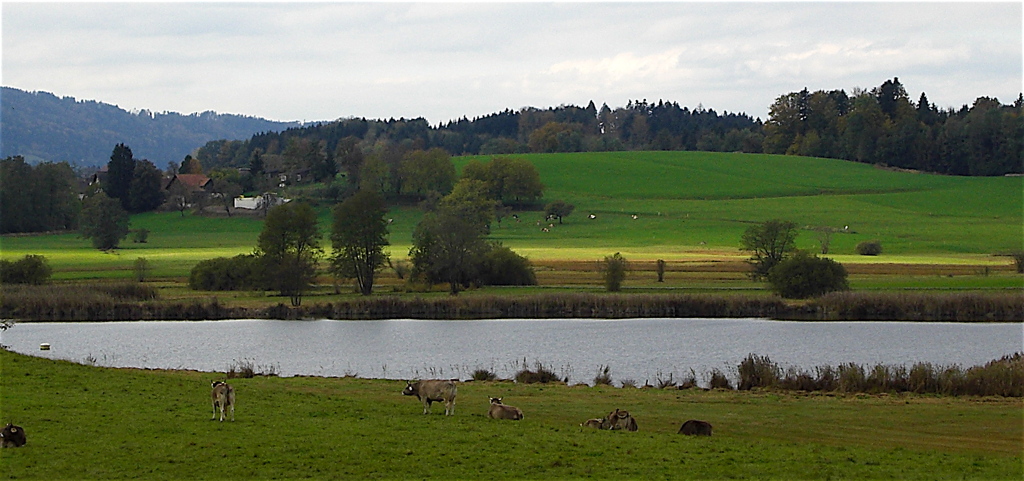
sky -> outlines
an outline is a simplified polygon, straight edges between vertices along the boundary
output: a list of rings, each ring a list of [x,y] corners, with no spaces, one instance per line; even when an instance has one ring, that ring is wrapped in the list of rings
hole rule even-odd
[[[923,91],[938,108],[958,108],[984,95],[1011,104],[1022,91],[1022,3],[765,2],[545,3],[332,2],[294,3],[51,3],[2,1],[2,86],[113,104],[127,110],[190,113],[210,110],[284,121],[317,121],[351,117],[375,119],[424,117],[433,125],[464,117],[473,118],[508,109],[566,105],[624,107],[629,100],[674,101],[685,107],[744,113],[767,121],[771,104],[781,95],[801,90],[872,89],[897,76],[915,103]]]

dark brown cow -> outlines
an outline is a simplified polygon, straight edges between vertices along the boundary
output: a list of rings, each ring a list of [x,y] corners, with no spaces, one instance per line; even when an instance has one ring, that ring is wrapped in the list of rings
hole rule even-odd
[[[495,419],[522,420],[524,417],[523,413],[519,408],[512,406],[503,404],[501,398],[489,398],[490,404],[488,415],[490,418]]]
[[[0,444],[3,448],[14,447],[20,447],[26,444],[27,440],[23,428],[12,424],[13,423],[8,423],[0,433]]]
[[[222,381],[215,381],[211,383],[212,391],[211,395],[213,410],[213,416],[210,420],[215,420],[217,416],[218,407],[220,412],[220,421],[223,421],[225,416],[225,409],[229,410],[231,419],[234,422],[235,394],[233,387]]]
[[[712,425],[708,422],[697,420],[689,420],[684,422],[678,432],[680,434],[702,436],[712,436]]]
[[[455,400],[457,392],[457,386],[455,380],[422,380],[414,382],[407,381],[407,386],[403,391],[403,395],[411,396],[415,396],[423,402],[424,409],[423,414],[429,414],[432,402],[445,402],[445,415],[453,415]]]

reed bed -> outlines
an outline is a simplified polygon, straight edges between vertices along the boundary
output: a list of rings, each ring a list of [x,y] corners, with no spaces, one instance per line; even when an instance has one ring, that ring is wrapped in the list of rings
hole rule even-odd
[[[36,286],[22,285],[3,285],[0,319],[56,321],[259,319],[307,319],[314,318],[348,320],[412,318],[446,320],[508,318],[552,319],[565,318],[759,318],[793,320],[977,321],[1024,322],[1024,290],[1011,290],[989,293],[852,292],[833,293],[805,302],[794,302],[762,295],[554,293],[519,295],[473,295],[434,297],[399,295],[371,296],[348,300],[291,307],[282,303],[261,307],[239,307],[223,305],[215,298],[173,302],[158,300],[155,289],[140,283],[98,283]]]
[[[879,364],[871,367],[851,363],[841,364],[835,367],[826,365],[814,368],[814,372],[791,367],[784,370],[766,356],[749,355],[738,365],[739,379],[738,390],[768,389],[854,393],[895,393],[910,392],[920,394],[1020,397],[1024,397],[1024,354],[1016,353],[989,362],[984,365],[965,368],[957,365],[939,366],[928,363],[916,363],[910,367]]]

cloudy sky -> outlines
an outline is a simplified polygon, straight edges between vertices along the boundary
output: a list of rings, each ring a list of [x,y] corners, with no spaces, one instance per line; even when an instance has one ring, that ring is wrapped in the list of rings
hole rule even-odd
[[[800,90],[871,88],[897,76],[915,102],[923,90],[938,107],[958,107],[986,95],[1010,104],[1022,90],[1022,2],[980,3],[808,3],[706,3],[684,2],[632,3],[90,3],[2,2],[2,85],[115,104],[123,108],[186,113],[210,110],[284,120],[330,120],[342,117],[425,117],[431,124],[529,106],[544,108],[563,104],[624,106],[629,99],[671,100],[692,108],[697,106],[767,118],[768,108],[779,95]]]

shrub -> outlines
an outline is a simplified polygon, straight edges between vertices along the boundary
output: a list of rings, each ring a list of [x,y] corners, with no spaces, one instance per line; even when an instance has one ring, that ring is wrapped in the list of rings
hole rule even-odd
[[[710,374],[709,388],[714,389],[732,389],[732,385],[727,376],[723,372],[716,368],[715,367]]]
[[[780,376],[780,368],[766,356],[761,357],[750,354],[740,363],[738,371],[740,378],[737,388],[740,390],[748,390],[758,387],[772,387],[779,383]]]
[[[480,368],[473,371],[471,378],[475,381],[493,381],[497,379],[497,375],[489,370]]]
[[[799,251],[796,255],[779,263],[768,272],[768,280],[772,290],[785,298],[802,298],[815,297],[831,292],[848,290],[847,273],[842,265],[830,259],[818,257],[805,251]]]
[[[872,240],[859,243],[855,249],[856,253],[860,255],[872,256],[876,256],[882,254],[882,246],[880,240]]]
[[[133,264],[133,268],[135,280],[139,282],[144,282],[148,275],[150,269],[148,260],[144,257],[139,257],[135,259]]]
[[[525,368],[516,373],[515,377],[515,381],[519,383],[546,383],[559,381],[558,377],[555,373],[538,362],[536,363],[534,372],[526,368]]]
[[[612,379],[610,375],[610,367],[607,365],[603,366],[600,366],[598,372],[593,381],[595,386],[600,385],[612,385]]]
[[[618,292],[621,288],[622,283],[626,276],[628,268],[628,261],[618,252],[611,256],[606,256],[602,262],[602,268],[604,283],[608,292]]]
[[[479,282],[483,285],[515,285],[520,286],[537,284],[536,276],[531,263],[527,258],[519,255],[499,242],[491,244],[482,258],[479,270]]]
[[[1016,268],[1016,273],[1024,273],[1024,251],[1017,251],[1010,254],[1014,261]]]
[[[139,228],[141,229],[136,229],[132,231],[133,235],[133,243],[147,243],[150,230],[143,228]]]
[[[52,273],[52,270],[45,257],[38,255],[26,255],[21,259],[13,262],[4,260],[0,261],[0,282],[7,284],[25,284],[40,285],[48,282]]]
[[[239,255],[232,258],[226,258],[222,257],[201,261],[194,266],[190,273],[189,282],[190,288],[194,290],[241,290],[262,287],[262,271],[258,259],[252,255]]]

